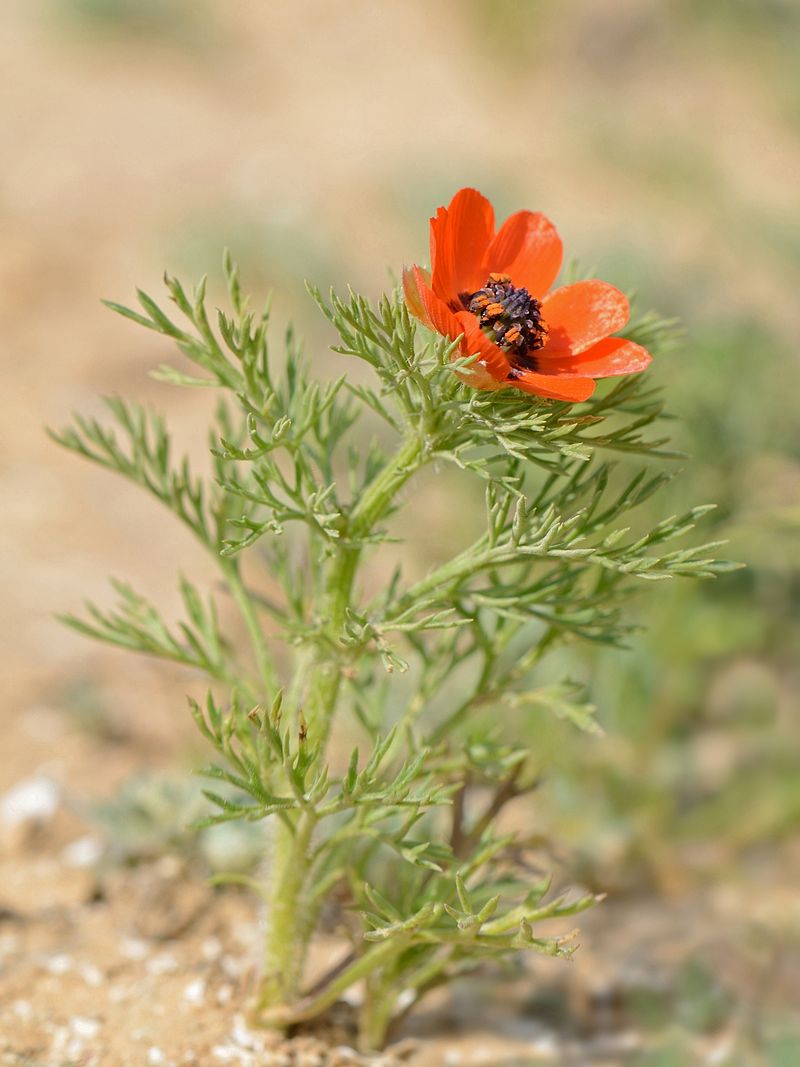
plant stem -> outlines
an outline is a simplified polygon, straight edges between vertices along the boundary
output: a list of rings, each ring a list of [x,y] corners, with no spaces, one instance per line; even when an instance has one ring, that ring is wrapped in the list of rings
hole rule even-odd
[[[319,748],[319,759],[323,759],[342,682],[342,640],[364,539],[390,508],[397,493],[422,462],[423,441],[419,433],[410,434],[386,468],[371,483],[351,510],[342,541],[328,561],[319,613],[323,631],[318,640],[300,656],[291,688],[291,713],[305,717],[308,743]],[[304,892],[311,855],[310,845],[315,821],[313,812],[303,811],[293,828],[283,823],[276,826],[267,893],[270,907],[265,950],[265,973],[257,1008],[269,1018],[269,1009],[289,1004],[295,999],[302,974],[308,940],[312,932],[304,917],[308,905]],[[363,960],[375,958],[375,950],[371,950],[353,966],[365,966]]]
[[[340,995],[356,982],[367,977],[406,948],[408,941],[408,937],[396,937],[371,946],[366,952],[340,973],[322,990],[313,996],[306,997],[294,1004],[287,1003],[278,1005],[265,1015],[265,1020],[269,1025],[286,1026],[311,1019],[338,1001]]]
[[[307,723],[309,742],[320,746],[321,756],[324,751],[341,685],[342,676],[340,659],[341,641],[351,597],[354,578],[360,556],[360,548],[342,547],[332,560],[328,574],[320,611],[325,633],[314,649],[307,667],[307,680],[302,710]]]
[[[268,906],[268,928],[265,946],[264,971],[257,1008],[260,1011],[273,1005],[290,1001],[296,997],[303,970],[306,938],[300,929],[303,906],[302,894],[307,871],[309,847],[316,820],[311,812],[303,811],[292,829],[282,820],[275,824],[270,879],[266,894]]]
[[[324,750],[341,684],[341,641],[351,600],[354,579],[360,560],[364,540],[389,510],[397,493],[421,464],[423,456],[423,441],[419,433],[410,433],[392,460],[366,489],[350,513],[342,545],[336,549],[328,567],[320,612],[325,632],[317,647],[309,669],[304,712],[308,726],[309,740]]]
[[[359,1013],[358,1034],[358,1045],[361,1052],[372,1052],[382,1049],[386,1042],[387,1033],[393,1017],[396,999],[386,987],[386,982],[380,979],[384,977],[380,974],[377,981],[365,983],[364,999]]]

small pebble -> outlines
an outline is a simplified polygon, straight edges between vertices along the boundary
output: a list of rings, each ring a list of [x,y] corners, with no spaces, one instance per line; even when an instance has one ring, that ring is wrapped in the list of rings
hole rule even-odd
[[[150,945],[142,939],[125,937],[121,940],[120,947],[120,951],[122,955],[131,960],[140,960],[145,958],[150,952]]]
[[[80,964],[78,970],[81,977],[87,985],[93,988],[98,988],[103,984],[104,978],[102,973],[98,967],[91,963]]]
[[[177,878],[182,874],[183,868],[183,863],[177,856],[167,855],[160,858],[155,865],[155,870],[159,876],[165,879],[173,879]]]
[[[101,841],[92,835],[86,835],[71,842],[62,850],[61,859],[69,867],[81,869],[95,866],[102,856],[103,848]]]
[[[415,1002],[417,995],[415,991],[410,989],[406,989],[399,994],[396,1002],[397,1010],[401,1011],[411,1006]]]
[[[47,822],[53,817],[58,809],[60,800],[60,792],[57,785],[51,780],[43,776],[35,776],[18,783],[4,794],[0,800],[0,817],[9,827],[31,822]]]
[[[97,1019],[86,1017],[75,1017],[70,1020],[70,1027],[73,1033],[78,1037],[90,1039],[96,1036],[100,1030],[100,1023]]]
[[[171,953],[167,952],[162,952],[147,962],[146,969],[149,974],[155,976],[173,973],[178,970],[179,966],[178,959]]]
[[[232,956],[228,955],[223,955],[221,961],[222,968],[227,976],[234,979],[238,979],[241,975],[245,965],[243,961]]]
[[[68,954],[60,954],[48,958],[44,962],[43,967],[51,974],[57,976],[62,976],[71,970],[73,966],[73,960]]]
[[[241,1048],[260,1052],[264,1050],[264,1042],[263,1035],[257,1034],[248,1027],[243,1016],[237,1014],[234,1018],[232,1028],[232,1040]]]
[[[212,1055],[221,1062],[226,1063],[237,1062],[248,1065],[253,1062],[253,1057],[245,1050],[239,1046],[231,1045],[217,1045],[212,1048]]]
[[[183,996],[184,1000],[193,1005],[201,1005],[205,997],[206,986],[204,979],[196,979],[188,984],[184,990]]]
[[[202,942],[201,949],[201,954],[204,960],[209,961],[217,960],[222,953],[223,947],[222,942],[216,937],[211,936],[207,938]]]
[[[558,1052],[559,1043],[555,1035],[548,1032],[537,1037],[530,1042],[530,1046],[531,1050],[540,1055],[544,1055],[551,1056]]]

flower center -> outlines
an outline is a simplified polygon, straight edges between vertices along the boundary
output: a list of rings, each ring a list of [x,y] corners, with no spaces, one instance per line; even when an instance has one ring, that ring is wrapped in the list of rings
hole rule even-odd
[[[545,346],[548,336],[548,330],[541,317],[541,304],[524,288],[516,288],[507,275],[492,273],[483,287],[472,294],[461,294],[461,301],[465,308],[477,316],[481,328],[494,343],[506,352],[512,361],[534,370],[537,360],[530,354]]]

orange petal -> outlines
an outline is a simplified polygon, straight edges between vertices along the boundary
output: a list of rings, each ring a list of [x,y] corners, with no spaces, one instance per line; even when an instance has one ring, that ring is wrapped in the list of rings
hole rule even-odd
[[[484,266],[486,276],[491,272],[508,274],[514,286],[526,288],[534,298],[540,299],[553,283],[561,266],[563,251],[562,243],[555,227],[543,214],[526,211],[520,211],[507,219],[489,245]]]
[[[596,343],[577,355],[558,355],[548,356],[545,348],[536,354],[541,369],[549,373],[572,376],[587,376],[595,378],[624,375],[643,371],[652,361],[651,355],[644,347],[623,338],[609,337]]]
[[[425,272],[416,266],[404,274],[404,287],[410,310],[428,327],[453,340],[459,337],[464,331],[460,322],[444,301],[437,296],[429,286]],[[409,290],[412,295],[409,301]],[[421,313],[417,314],[417,307]],[[407,282],[406,273],[409,277]]]
[[[430,242],[430,258],[431,268],[433,269],[437,263],[437,247],[439,242],[439,238],[443,231],[446,223],[447,209],[443,207],[439,207],[436,212],[436,215],[429,220]]]
[[[486,251],[494,231],[494,213],[491,203],[475,189],[465,188],[456,193],[447,209],[441,207],[430,221],[431,237],[432,287],[439,297],[449,303],[458,299],[460,293],[476,291],[485,280],[483,263]]]
[[[430,286],[430,278],[429,273],[416,266],[410,269],[404,267],[403,274],[403,287],[406,303],[410,312],[425,325],[432,328],[419,288],[417,278],[418,276],[426,286]]]
[[[479,359],[474,366],[477,373],[482,366],[496,382],[504,383],[511,368],[509,361],[501,349],[491,341],[481,329],[475,316],[467,311],[455,313],[464,335],[461,347],[465,355],[479,354]]]
[[[584,401],[593,394],[595,383],[591,377],[564,377],[557,375],[547,375],[525,370],[521,372],[520,376],[511,380],[509,384],[526,392],[547,398],[572,402]]]
[[[501,350],[489,340],[481,330],[474,315],[467,312],[454,313],[429,287],[426,272],[415,266],[404,272],[404,288],[409,310],[427,326],[452,340],[462,337],[460,348],[463,355],[478,355],[479,359],[463,373],[475,388],[495,388],[498,382],[504,383],[510,369],[510,365]]]
[[[588,280],[558,288],[546,296],[542,302],[542,317],[548,328],[549,336],[547,345],[537,354],[537,358],[549,355],[577,354],[624,327],[629,317],[629,302],[622,292],[608,283],[598,280]]]

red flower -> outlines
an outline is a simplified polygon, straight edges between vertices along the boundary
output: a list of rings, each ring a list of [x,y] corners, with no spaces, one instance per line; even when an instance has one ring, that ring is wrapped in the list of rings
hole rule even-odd
[[[466,371],[470,384],[482,390],[511,386],[547,398],[580,402],[593,394],[595,378],[641,372],[652,360],[648,352],[636,343],[612,335],[624,327],[630,316],[626,295],[605,281],[586,280],[549,291],[562,262],[562,243],[553,224],[543,214],[521,211],[509,217],[496,233],[492,204],[473,188],[457,191],[448,208],[441,207],[430,221],[431,273],[415,266],[403,273],[404,288],[408,309],[428,327],[454,340],[461,336],[461,353],[479,357]]]

